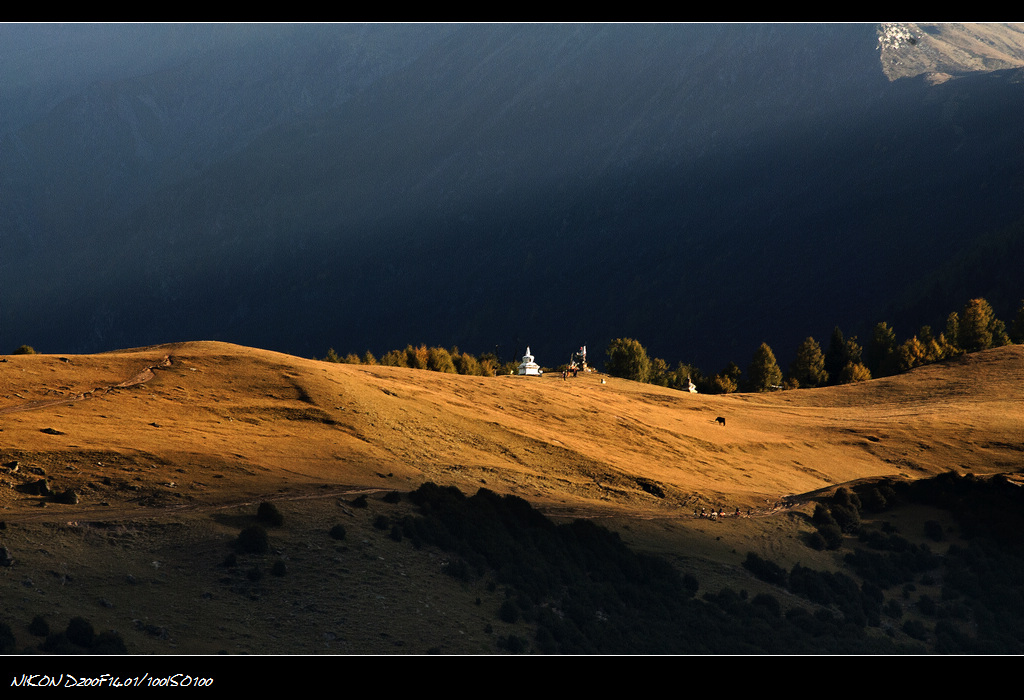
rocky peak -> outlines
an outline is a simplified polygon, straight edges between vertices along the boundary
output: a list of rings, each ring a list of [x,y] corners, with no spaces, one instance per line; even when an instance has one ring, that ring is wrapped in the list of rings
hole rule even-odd
[[[938,83],[970,73],[1000,70],[1024,66],[1024,25],[1003,23],[883,23],[877,27],[878,45],[883,71],[890,80],[925,75],[931,82]]]

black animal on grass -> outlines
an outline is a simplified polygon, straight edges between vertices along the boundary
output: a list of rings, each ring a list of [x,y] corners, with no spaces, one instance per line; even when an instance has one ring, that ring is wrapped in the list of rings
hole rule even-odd
[[[718,423],[724,427],[726,422],[724,417],[719,416],[714,420]]]

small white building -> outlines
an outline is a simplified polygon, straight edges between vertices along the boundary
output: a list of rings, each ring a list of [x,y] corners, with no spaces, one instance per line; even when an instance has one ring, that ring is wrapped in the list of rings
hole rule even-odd
[[[540,366],[534,362],[534,356],[531,354],[529,346],[518,368],[518,375],[536,376],[540,376],[542,373]]]

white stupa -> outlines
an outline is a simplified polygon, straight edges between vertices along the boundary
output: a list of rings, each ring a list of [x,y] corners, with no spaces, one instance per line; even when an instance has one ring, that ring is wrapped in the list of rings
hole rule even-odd
[[[540,376],[542,373],[540,366],[534,362],[534,356],[531,354],[529,346],[518,368],[518,375],[536,376]]]

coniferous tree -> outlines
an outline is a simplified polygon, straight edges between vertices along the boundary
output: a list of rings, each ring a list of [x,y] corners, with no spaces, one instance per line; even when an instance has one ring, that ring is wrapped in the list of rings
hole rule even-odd
[[[484,372],[480,362],[472,355],[468,353],[460,353],[457,348],[452,348],[451,355],[456,371],[461,375],[467,375],[482,376]]]
[[[868,348],[867,365],[873,376],[877,377],[892,374],[895,370],[895,360],[894,356],[897,346],[895,331],[884,322],[880,322],[875,326],[871,342]]]
[[[871,375],[870,371],[863,363],[862,357],[863,353],[855,335],[845,340],[840,330],[837,326],[833,332],[828,351],[825,356],[825,367],[833,384],[842,384],[870,379]]]
[[[782,372],[771,349],[766,343],[762,343],[755,354],[748,371],[751,390],[759,392],[769,391],[780,387],[782,383]]]
[[[897,372],[905,372],[926,362],[926,349],[924,345],[916,335],[903,343],[898,347],[895,353],[895,367]]]
[[[993,324],[993,328],[992,332],[993,336],[993,347],[1000,347],[1012,344],[1012,342],[1007,332],[1005,323],[1001,319],[996,319]]]
[[[798,348],[797,355],[791,367],[790,374],[800,387],[817,387],[828,383],[829,375],[825,368],[825,357],[818,342],[812,337],[808,337]]]
[[[638,341],[628,338],[620,338],[612,341],[607,350],[608,361],[605,365],[605,369],[610,375],[641,382],[645,382],[649,380],[651,369],[651,362],[646,350]]]
[[[1010,329],[1009,336],[1012,342],[1018,344],[1024,344],[1024,299],[1022,301],[1015,318],[1011,324]]]
[[[502,371],[503,364],[495,353],[489,352],[481,354],[478,359],[480,366],[480,371],[483,376],[495,376],[499,373],[505,374]]]
[[[739,390],[740,379],[742,375],[742,371],[736,363],[730,362],[721,372],[713,377],[708,378],[702,382],[694,379],[698,386],[701,392],[716,394],[724,394],[733,393]]]
[[[668,386],[670,379],[670,371],[667,362],[660,358],[653,358],[651,361],[651,367],[648,382],[660,386]]]
[[[846,341],[846,352],[847,364],[863,364],[863,350],[857,341],[857,336],[850,336]]]
[[[930,326],[924,324],[919,331],[917,336],[920,341],[924,353],[923,358],[923,363],[931,363],[944,359],[945,355],[943,347],[945,344],[945,339],[944,334],[940,334],[937,340],[934,336]]]
[[[742,371],[735,362],[730,362],[721,372],[709,381],[705,389],[707,393],[720,394],[734,393],[739,390]]]
[[[722,372],[722,376],[727,378],[738,384],[742,375],[742,371],[738,365],[734,362],[729,362]]]
[[[402,350],[390,350],[380,359],[380,364],[385,366],[402,367],[408,367],[407,353]]]
[[[438,347],[430,347],[427,352],[427,369],[438,372],[455,374],[457,372],[450,353],[446,349]]]
[[[711,379],[707,388],[707,393],[722,394],[734,393],[739,390],[739,385],[737,381],[726,375],[720,374]]]
[[[702,372],[697,368],[689,364],[679,362],[674,370],[670,373],[668,386],[678,390],[687,390],[691,381],[698,387],[704,386],[707,382]]]
[[[863,363],[857,362],[848,362],[840,374],[839,383],[846,384],[869,380],[872,378],[870,371]]]
[[[425,345],[421,345],[416,348],[408,344],[405,350],[407,367],[418,369],[428,369],[428,350]]]
[[[832,383],[838,383],[841,372],[849,360],[848,354],[849,350],[846,341],[842,332],[838,326],[833,329],[828,348],[825,354],[825,369]]]
[[[993,347],[993,325],[996,319],[993,311],[990,305],[984,298],[971,299],[965,306],[960,321],[958,341],[961,348],[966,352],[974,352]]]
[[[946,328],[944,334],[945,344],[943,350],[946,357],[959,354],[963,351],[960,345],[960,318],[958,313],[954,311],[950,313],[947,319]]]

